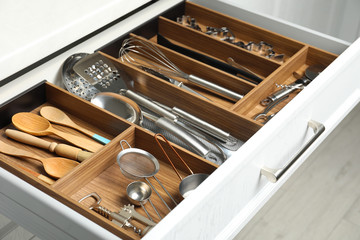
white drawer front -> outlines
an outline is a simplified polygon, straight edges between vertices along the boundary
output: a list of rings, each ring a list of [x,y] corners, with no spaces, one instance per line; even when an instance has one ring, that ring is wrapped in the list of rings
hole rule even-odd
[[[238,232],[289,177],[306,159],[310,154],[329,134],[336,126],[356,105],[360,100],[360,81],[356,80],[357,68],[360,63],[360,39],[349,48],[323,72],[319,76],[308,88],[303,91],[276,116],[250,139],[243,146],[234,156],[213,173],[207,181],[199,187],[197,191],[187,199],[164,219],[154,230],[147,235],[146,240],[161,237],[165,239],[213,239],[215,235],[217,239],[231,239]],[[309,148],[277,183],[271,183],[264,177],[260,175],[260,170],[264,165],[274,168],[283,167],[291,158],[313,134],[307,126],[309,120],[315,120],[324,124],[326,129],[310,148]]]
[[[356,78],[357,68],[360,64],[360,41],[357,41],[320,75],[308,88],[303,91],[266,125],[243,145],[244,146],[216,171],[189,197],[184,201],[154,228],[144,239],[211,239],[215,237],[222,239],[232,238],[251,218],[287,179],[316,147],[336,126],[359,101],[359,88],[360,82]],[[0,169],[3,183],[0,187],[0,192],[9,198],[15,194],[10,192],[23,192],[24,196],[39,196],[31,198],[39,202],[36,207],[30,209],[40,218],[28,223],[28,228],[40,237],[46,235],[51,228],[43,232],[37,228],[39,221],[48,222],[60,228],[53,230],[60,235],[64,232],[64,237],[80,237],[82,232],[87,230],[92,239],[96,239],[100,236],[110,236],[106,239],[114,238],[109,232],[85,219],[60,203],[36,189],[29,191],[24,190],[27,184],[8,173],[3,174],[4,170]],[[9,84],[0,89],[0,103],[10,98],[11,91],[21,92],[36,82],[46,78],[52,82],[58,83],[59,79],[58,69],[65,58],[74,52],[84,51],[88,52],[99,46],[101,41],[110,41],[119,31],[124,32],[132,27],[130,21],[123,26],[117,29],[117,33],[112,33],[116,27],[109,31],[105,31],[102,36],[81,45],[69,51]],[[294,154],[313,134],[307,126],[308,120],[315,120],[324,124],[326,130],[297,162],[277,183],[273,184],[260,175],[260,168],[265,165],[274,168],[283,166]],[[34,206],[25,197],[16,199],[18,204],[29,209]],[[164,1],[159,1],[157,10],[153,10],[152,15],[157,14],[166,8]],[[63,225],[66,220],[78,229],[68,229]],[[54,217],[59,211],[63,213],[61,218]],[[152,16],[142,14],[142,20]],[[7,182],[12,184],[12,189],[5,186]],[[22,219],[18,213],[14,218]],[[94,231],[88,231],[90,226]],[[27,222],[31,218],[24,218]]]

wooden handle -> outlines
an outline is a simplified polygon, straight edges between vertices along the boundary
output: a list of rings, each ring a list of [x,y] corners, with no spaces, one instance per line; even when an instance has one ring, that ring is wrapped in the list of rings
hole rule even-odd
[[[49,142],[40,138],[36,137],[26,133],[16,130],[11,129],[7,129],[5,132],[6,135],[11,138],[20,142],[24,143],[41,148],[48,149],[50,148],[51,144],[51,142]]]
[[[65,144],[59,144],[55,142],[50,142],[20,131],[11,129],[7,129],[5,132],[7,136],[11,138],[20,142],[24,143],[41,148],[49,150],[50,152],[54,152],[58,155],[64,157],[74,160],[77,160],[81,162],[86,159],[90,157],[92,153],[84,151],[83,151],[79,148],[75,147]]]
[[[59,155],[70,159],[77,160],[81,162],[88,158],[92,156],[92,153],[84,151],[80,149],[69,145],[63,144],[57,144],[56,148],[55,149],[55,153]]]
[[[0,152],[5,154],[15,156],[22,157],[26,157],[34,159],[42,162],[43,159],[40,157],[30,152],[14,147],[1,141],[0,142]]]
[[[99,150],[102,146],[102,145],[94,141],[89,140],[85,138],[81,137],[71,134],[60,131],[53,128],[52,129],[52,133],[79,147],[83,149],[85,149],[91,152],[95,152]]]
[[[77,156],[77,160],[80,162],[81,162],[91,157],[92,155],[92,153],[85,151],[80,151]]]
[[[25,171],[31,174],[41,180],[45,182],[46,183],[51,185],[51,184],[55,183],[55,180],[52,179],[46,176],[36,172],[26,167],[19,164],[13,163],[12,164]]]

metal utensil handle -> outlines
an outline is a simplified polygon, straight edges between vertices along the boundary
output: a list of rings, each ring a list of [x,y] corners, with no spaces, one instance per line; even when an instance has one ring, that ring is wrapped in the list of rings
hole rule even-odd
[[[119,142],[122,149],[123,150],[124,150],[123,143],[127,144],[128,148],[131,148],[130,144],[125,140],[123,139],[124,140],[120,140],[120,142]]]
[[[186,129],[185,129],[178,125],[173,124],[171,121],[166,118],[162,117],[158,119],[157,119],[155,123],[157,126],[167,131],[177,137],[185,143],[190,147],[198,154],[203,157],[207,156],[207,155],[210,151],[204,144],[194,137],[188,133],[187,133]]]
[[[152,202],[150,198],[149,201],[149,202],[156,213],[160,220],[161,218],[162,220],[162,218],[157,209]]]
[[[140,204],[146,214],[151,221],[153,221],[152,217],[150,215],[142,202],[140,202]]]
[[[220,140],[225,142],[229,140],[230,134],[231,133],[226,132],[203,120],[181,109],[177,107],[173,107],[172,110],[173,112],[188,121],[197,128],[219,139]]]
[[[314,132],[314,136],[299,150],[296,154],[283,168],[279,169],[274,169],[266,167],[262,167],[261,172],[261,174],[265,176],[269,181],[274,183],[278,181],[283,174],[293,165],[296,161],[310,146],[325,130],[325,126],[322,124],[313,120],[308,121],[308,126],[312,128]]]
[[[199,77],[192,75],[188,75],[187,79],[192,82],[198,85],[205,87],[205,88],[226,98],[233,100],[239,100],[243,98],[243,95],[239,94],[228,89],[213,83],[205,80]]]
[[[145,178],[145,179],[147,182],[149,184],[156,194],[160,199],[163,203],[168,209],[170,211],[172,210],[168,205],[163,198],[156,189],[153,185],[148,179],[149,178]]]
[[[149,100],[130,90],[122,90],[122,93],[125,94],[126,97],[128,97],[134,101],[138,104],[143,106],[156,113],[162,116],[166,117],[170,119],[175,120],[177,119],[176,115],[175,115]]]
[[[158,183],[166,193],[173,202],[176,206],[178,204],[167,190],[164,186],[158,179],[156,176],[153,176],[153,177]]]

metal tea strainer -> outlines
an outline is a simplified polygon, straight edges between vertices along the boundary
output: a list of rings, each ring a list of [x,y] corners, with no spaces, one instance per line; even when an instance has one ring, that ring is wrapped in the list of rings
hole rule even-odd
[[[142,179],[144,178],[164,204],[171,212],[171,209],[156,189],[151,183],[148,179],[149,177],[153,177],[163,189],[173,202],[176,206],[177,203],[163,185],[158,179],[155,175],[160,170],[160,165],[157,159],[150,153],[144,150],[137,148],[132,148],[129,143],[125,140],[121,140],[120,143],[122,150],[117,156],[117,161],[121,171],[125,177],[132,179]],[[124,150],[123,143],[127,144],[128,148]]]

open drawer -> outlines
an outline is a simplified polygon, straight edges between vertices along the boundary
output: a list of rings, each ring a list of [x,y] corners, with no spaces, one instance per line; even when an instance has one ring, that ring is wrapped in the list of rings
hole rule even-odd
[[[220,97],[186,80],[185,83],[209,99],[186,91],[119,59],[119,49],[123,41],[129,34],[114,37],[105,43],[100,34],[54,59],[52,63],[45,64],[43,75],[50,76],[49,72],[59,68],[68,55],[81,51],[98,49],[114,63],[129,74],[135,81],[134,88],[140,93],[169,106],[179,106],[228,132],[245,143],[219,166],[174,143],[174,147],[188,160],[194,172],[210,173],[209,177],[187,199],[182,199],[177,190],[179,180],[169,165],[155,148],[153,133],[98,108],[49,83],[41,83],[32,90],[13,100],[4,103],[1,109],[9,115],[2,121],[4,129],[9,127],[11,115],[19,111],[30,111],[37,113],[44,104],[55,106],[63,110],[79,123],[113,140],[50,187],[12,165],[10,161],[19,160],[1,155],[1,211],[42,238],[60,238],[64,239],[81,238],[102,239],[139,238],[134,232],[116,225],[77,202],[81,197],[95,190],[103,199],[102,204],[112,210],[119,210],[126,202],[124,189],[130,181],[122,176],[116,161],[116,155],[121,151],[120,140],[125,139],[132,145],[152,152],[160,161],[159,179],[165,178],[170,193],[180,203],[169,213],[158,199],[153,202],[165,216],[144,238],[151,239],[233,238],[261,207],[305,160],[308,156],[359,101],[359,84],[351,76],[356,73],[355,65],[360,64],[360,47],[358,41],[338,58],[333,54],[226,16],[220,19],[231,21],[221,23],[220,27],[235,20],[250,29],[245,37],[240,35],[243,41],[261,40],[259,34],[265,34],[268,42],[275,39],[274,46],[283,40],[283,48],[275,47],[276,53],[285,53],[287,57],[281,62],[254,53],[182,25],[175,18],[190,13],[202,24],[216,24],[211,21],[218,13],[191,3],[182,3],[169,11],[162,13],[152,9],[155,19],[134,30],[130,29],[131,35],[157,44],[156,32],[180,46],[195,50],[224,63],[229,55],[264,78],[260,84],[248,81],[174,51],[158,46],[169,58],[186,72],[194,71],[202,77],[244,95],[241,99],[236,100]],[[306,68],[314,64],[321,64],[327,67],[318,77],[300,92],[295,92],[287,99],[272,109],[276,116],[265,124],[252,118],[265,109],[259,102],[278,89],[275,84],[290,84],[297,79],[293,73],[303,76]],[[293,156],[297,157],[274,185],[260,174],[262,167],[283,168]],[[317,133],[315,139],[311,130],[314,122],[325,127],[325,131]],[[34,69],[25,76],[37,81],[39,69]],[[41,165],[26,164],[44,175]],[[182,174],[186,175],[186,169],[177,164]],[[59,83],[59,78],[49,78],[50,82]],[[196,45],[188,39],[198,39],[200,44]],[[312,145],[305,144],[310,140],[316,140]],[[212,16],[207,21],[205,12]],[[141,208],[136,208],[140,213],[145,214]],[[5,86],[3,92],[11,87]],[[31,103],[19,108],[24,103]],[[156,213],[151,213],[156,219]],[[103,36],[108,37],[106,31]]]

